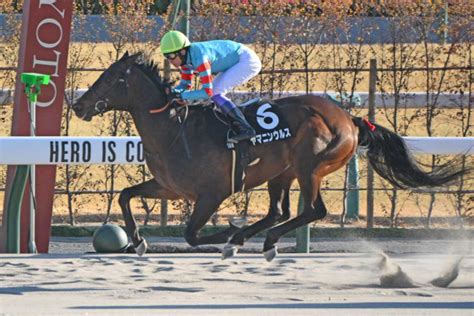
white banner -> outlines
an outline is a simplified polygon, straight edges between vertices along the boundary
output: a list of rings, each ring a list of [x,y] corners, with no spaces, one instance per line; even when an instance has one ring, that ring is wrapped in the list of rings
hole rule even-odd
[[[411,151],[415,153],[422,154],[435,154],[456,155],[461,154],[470,155],[474,154],[474,137],[403,137]]]
[[[0,164],[17,165],[30,164],[43,165],[66,164],[143,164],[145,160],[143,148],[140,137],[0,137]],[[464,154],[474,154],[474,137],[404,137],[410,149],[416,154],[443,154],[447,155]]]
[[[0,137],[0,164],[18,165],[27,164],[46,165],[57,164],[143,164],[145,160],[143,148],[140,137]]]

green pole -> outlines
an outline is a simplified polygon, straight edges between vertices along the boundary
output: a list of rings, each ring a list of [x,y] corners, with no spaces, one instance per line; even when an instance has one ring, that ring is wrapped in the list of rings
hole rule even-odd
[[[310,236],[309,229],[309,225],[306,225],[296,229],[296,252],[299,253],[309,253]],[[302,195],[300,191],[297,211],[298,215],[302,214],[304,210],[304,200]]]
[[[442,44],[446,44],[448,41],[448,26],[449,20],[448,5],[448,1],[446,1],[444,11],[444,43]]]
[[[170,21],[172,30],[176,24],[178,16],[179,11],[185,12],[185,18],[181,19],[181,24],[180,22],[178,26],[178,30],[179,30],[189,37],[189,24],[190,4],[190,0],[174,0],[172,4],[174,12],[171,16]],[[161,202],[161,221],[160,219],[161,226],[166,226],[168,218],[168,205],[167,200],[163,199]],[[166,58],[164,61],[164,77],[169,80],[171,76],[171,70],[169,61]]]
[[[189,33],[190,28],[189,30],[190,22],[189,24],[190,10],[190,0],[181,0],[180,3],[180,10],[184,15],[180,20],[179,27],[179,31],[183,32],[189,39],[190,34]]]
[[[6,249],[7,253],[20,253],[20,239],[21,207],[25,188],[29,172],[29,165],[20,165],[16,167],[12,188],[7,199],[7,209],[6,207],[7,221],[6,225],[7,233],[7,238]]]
[[[350,160],[349,165],[349,180],[348,178],[349,191],[347,195],[347,203],[348,207],[347,212],[347,218],[357,218],[359,215],[359,177],[358,160],[357,155],[353,155],[355,156]]]
[[[375,98],[377,78],[377,59],[371,59],[370,62],[369,85],[368,119],[372,122],[375,122],[375,109],[376,111],[375,102]],[[374,222],[374,172],[372,167],[368,163],[367,168],[367,228],[373,228]]]
[[[359,176],[358,159],[355,154],[354,157],[350,160],[349,165],[349,177],[348,181],[349,191],[346,197],[347,205],[347,211],[346,218],[357,218],[359,215]],[[355,107],[361,107],[361,100],[360,95],[354,93],[351,100],[347,94],[331,93],[326,95],[328,99],[334,102],[339,106],[344,108],[344,103],[348,103]]]

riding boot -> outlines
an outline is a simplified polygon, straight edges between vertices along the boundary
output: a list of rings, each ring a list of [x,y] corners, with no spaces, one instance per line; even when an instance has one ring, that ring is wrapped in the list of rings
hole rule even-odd
[[[237,134],[229,138],[229,141],[237,142],[250,139],[256,136],[256,133],[252,126],[249,124],[244,115],[238,107],[236,107],[227,112],[227,116],[230,121],[232,126],[234,126]]]

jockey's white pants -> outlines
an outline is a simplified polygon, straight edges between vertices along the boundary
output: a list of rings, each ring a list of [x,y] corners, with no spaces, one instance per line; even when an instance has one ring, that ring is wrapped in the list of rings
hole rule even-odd
[[[239,62],[224,72],[218,74],[213,81],[213,95],[220,94],[224,95],[236,87],[247,82],[261,71],[262,65],[260,59],[253,50],[242,44]]]

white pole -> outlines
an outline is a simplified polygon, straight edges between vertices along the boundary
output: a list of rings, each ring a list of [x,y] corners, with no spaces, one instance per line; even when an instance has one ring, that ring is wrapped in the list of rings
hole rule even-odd
[[[30,165],[30,217],[29,228],[28,245],[28,249],[29,253],[37,253],[37,249],[35,239],[35,219],[36,203],[35,168],[35,164]],[[28,101],[29,105],[30,115],[30,136],[36,136],[36,101]]]

